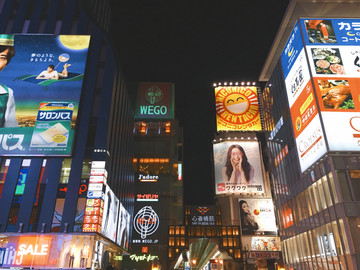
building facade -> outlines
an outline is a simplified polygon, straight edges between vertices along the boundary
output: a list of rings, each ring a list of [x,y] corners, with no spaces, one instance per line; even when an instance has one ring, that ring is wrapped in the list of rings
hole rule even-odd
[[[356,59],[357,30],[352,28],[359,22],[357,12],[360,7],[358,3],[343,1],[336,3],[328,1],[312,3],[304,1],[291,1],[260,76],[260,80],[267,82],[262,94],[262,102],[264,109],[264,117],[265,131],[269,153],[269,164],[283,253],[287,269],[359,269],[359,196],[358,176],[359,166],[358,132],[356,123],[359,106],[356,99],[357,93],[358,69]],[[334,100],[341,94],[341,99]]]
[[[8,139],[1,151],[0,212],[0,267],[5,268],[15,267],[52,268],[81,268],[104,269],[110,265],[119,270],[121,256],[128,247],[131,230],[127,224],[121,225],[120,211],[128,216],[134,211],[132,154],[133,150],[133,115],[122,73],[106,34],[109,29],[110,9],[107,1],[13,1],[1,0],[0,5],[0,32],[4,40],[14,40],[15,55],[1,73],[2,83],[9,82],[7,88],[12,88],[16,106],[16,125],[1,127],[1,137]],[[37,74],[51,65],[59,72],[66,65],[67,71],[64,80],[36,78]],[[105,235],[103,226],[110,212],[114,214],[112,231],[115,235]],[[112,189],[114,205],[104,200],[105,186]],[[11,141],[17,138],[24,138],[23,144],[17,144]],[[126,231],[124,238],[119,232],[121,228]]]
[[[130,86],[134,95],[132,99],[134,104],[135,120],[133,127],[133,134],[135,142],[133,165],[135,173],[135,178],[134,182],[135,190],[134,194],[135,198],[134,215],[132,222],[133,230],[130,253],[124,260],[125,269],[151,269],[151,267],[161,267],[161,269],[169,269],[168,252],[168,226],[173,225],[179,225],[183,223],[183,190],[182,167],[183,134],[178,122],[174,117],[174,100],[175,88],[174,84],[165,82],[142,82]]]

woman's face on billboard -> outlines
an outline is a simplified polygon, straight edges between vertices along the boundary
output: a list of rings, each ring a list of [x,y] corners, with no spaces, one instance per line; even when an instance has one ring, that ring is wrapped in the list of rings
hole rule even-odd
[[[241,149],[239,149],[235,147],[235,149],[234,147],[231,151],[231,160],[235,162],[235,163],[239,163],[242,156],[242,152],[239,150]]]

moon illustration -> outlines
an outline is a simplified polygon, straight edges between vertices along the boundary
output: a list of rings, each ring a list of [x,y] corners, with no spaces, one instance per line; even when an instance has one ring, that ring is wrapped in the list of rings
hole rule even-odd
[[[60,40],[61,44],[67,48],[74,50],[81,50],[87,48],[88,48],[90,40],[90,36],[84,35],[60,35]]]

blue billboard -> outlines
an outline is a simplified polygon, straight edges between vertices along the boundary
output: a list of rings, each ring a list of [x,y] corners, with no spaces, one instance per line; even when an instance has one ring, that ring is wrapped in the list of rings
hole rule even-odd
[[[71,155],[77,116],[89,44],[91,36],[57,35],[0,35],[0,156],[36,156],[40,155],[47,156],[67,156]]]

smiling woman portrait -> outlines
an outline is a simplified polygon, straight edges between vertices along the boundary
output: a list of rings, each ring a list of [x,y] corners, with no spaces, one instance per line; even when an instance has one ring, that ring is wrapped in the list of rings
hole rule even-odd
[[[237,144],[232,144],[229,148],[227,152],[227,156],[225,165],[222,170],[222,175],[224,183],[227,183],[245,185],[252,184],[254,175],[254,168],[249,162],[244,150],[241,146]]]

